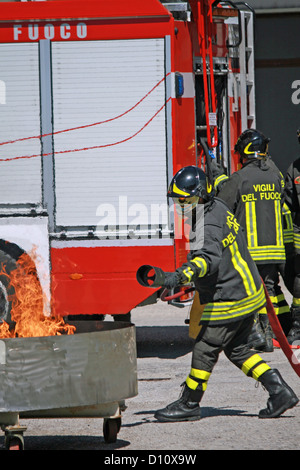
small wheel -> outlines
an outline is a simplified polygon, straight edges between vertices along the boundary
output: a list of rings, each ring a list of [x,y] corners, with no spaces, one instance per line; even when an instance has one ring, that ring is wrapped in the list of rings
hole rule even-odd
[[[8,435],[7,437],[6,435],[5,444],[6,450],[24,450],[24,443],[23,436],[21,435]]]
[[[121,418],[114,418],[110,419],[105,417],[103,425],[103,431],[105,442],[109,443],[113,443],[116,442],[117,435],[121,427]]]

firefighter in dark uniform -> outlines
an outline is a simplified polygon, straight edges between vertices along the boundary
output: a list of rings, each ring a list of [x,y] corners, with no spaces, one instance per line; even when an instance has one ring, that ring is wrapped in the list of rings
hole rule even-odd
[[[284,280],[293,297],[291,312],[292,314],[292,325],[287,337],[288,342],[292,344],[296,341],[300,341],[300,158],[298,158],[288,168],[285,180],[285,184],[284,201],[287,208],[291,212],[293,236],[293,241],[292,250],[287,255],[285,270],[284,275]],[[300,129],[298,129],[297,134],[299,142],[300,144]]]
[[[290,310],[279,284],[279,268],[285,261],[285,250],[282,215],[282,207],[284,187],[284,179],[274,163],[272,163],[267,155],[268,143],[270,139],[266,138],[262,133],[254,129],[248,129],[241,134],[235,146],[235,150],[240,156],[241,169],[232,174],[227,180],[218,194],[219,198],[223,199],[231,209],[246,232],[247,243],[250,253],[258,268],[260,274],[265,284],[281,325],[287,334],[286,326],[290,320]],[[273,352],[273,336],[265,307],[259,313],[252,334],[253,346],[267,352]],[[265,335],[265,344],[261,349],[255,340],[256,333],[259,339],[261,333],[260,325]]]
[[[278,416],[298,402],[298,398],[282,378],[278,370],[270,368],[260,356],[249,348],[247,340],[253,324],[254,313],[265,305],[265,298],[263,286],[255,264],[250,255],[243,232],[239,223],[224,201],[213,197],[209,191],[205,173],[197,167],[191,166],[182,169],[173,177],[167,195],[186,213],[188,207],[192,227],[190,239],[190,251],[187,262],[173,273],[163,273],[159,285],[172,289],[177,286],[193,283],[203,309],[200,321],[201,329],[195,341],[190,372],[185,382],[181,398],[155,413],[156,420],[165,421],[180,421],[201,419],[199,403],[206,389],[208,381],[221,351],[224,351],[229,360],[247,375],[262,383],[270,395],[266,408],[259,412],[259,418],[270,418]]]

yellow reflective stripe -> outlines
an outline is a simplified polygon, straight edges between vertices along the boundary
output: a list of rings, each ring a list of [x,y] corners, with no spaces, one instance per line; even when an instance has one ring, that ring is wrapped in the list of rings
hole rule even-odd
[[[220,183],[221,182],[227,179],[228,179],[230,178],[226,175],[222,175],[218,176],[215,180],[214,185],[215,190]]]
[[[261,298],[262,297],[264,297],[264,291],[263,286],[262,284],[258,291],[257,290],[253,296],[246,297],[242,299],[237,301],[223,302],[210,303],[206,304],[205,309],[211,308],[215,311],[222,311],[227,310],[242,309],[245,307],[247,307],[250,303],[255,302]],[[263,307],[264,304],[260,306]]]
[[[282,246],[283,244],[283,236],[282,227],[281,208],[281,204],[280,200],[275,200],[274,203],[275,216],[276,236],[276,245],[278,246]]]
[[[207,381],[209,380],[211,373],[203,370],[200,370],[192,368],[191,369],[190,375],[198,379],[199,379]]]
[[[205,391],[207,387],[207,382],[211,374],[211,373],[206,371],[192,368],[189,376],[187,377],[186,382],[187,386],[193,390],[197,390],[195,389],[200,385],[203,391]],[[193,378],[197,379],[199,380],[193,380],[195,379]],[[198,381],[201,380],[201,382]]]
[[[232,302],[222,302],[208,303],[205,307],[201,319],[202,322],[209,321],[218,321],[222,320],[238,318],[244,315],[246,315],[258,310],[260,308],[264,306],[266,301],[263,286],[261,285],[260,289],[256,291],[254,295],[247,297],[238,301]]]
[[[279,298],[275,296],[270,296],[269,294],[270,299],[272,303],[277,303],[279,299]]]
[[[199,276],[200,277],[204,277],[207,272],[207,265],[206,261],[202,258],[198,257],[194,257],[190,262],[196,264],[196,266],[200,268],[201,270]]]
[[[300,298],[297,298],[293,297],[292,304],[295,306],[299,306],[300,304]]]
[[[270,299],[273,305],[276,315],[280,315],[284,313],[286,313],[290,311],[290,308],[287,302],[283,293],[277,296],[270,296]],[[300,298],[299,300],[299,305],[300,303]]]
[[[281,246],[271,245],[273,246],[263,246],[254,248],[252,247],[248,247],[252,258],[254,261],[269,260],[273,259],[276,260],[285,260],[286,255],[285,254],[285,250],[284,246],[285,245]]]
[[[259,315],[267,315],[267,311],[266,307],[262,307],[264,308],[261,308],[258,312]]]
[[[274,310],[276,315],[280,315],[284,313],[290,312],[290,309],[288,305],[287,304],[285,305],[279,306],[273,305]],[[260,315],[267,315],[267,311],[266,309],[262,309],[258,312],[259,314]]]
[[[284,243],[286,244],[291,243],[291,245],[294,241],[293,233],[291,232],[288,233],[285,229],[283,232],[285,233],[283,233]]]
[[[286,300],[284,295],[283,293],[277,296],[270,296],[270,299],[272,303],[277,303],[278,305],[281,301],[282,302],[286,303]]]
[[[300,248],[300,234],[296,233],[293,234],[294,238],[294,247],[298,249]]]
[[[256,153],[254,151],[250,151],[249,148],[252,144],[252,142],[250,142],[245,148],[243,152],[246,154],[252,154]]]
[[[263,361],[261,357],[257,354],[254,354],[243,363],[242,367],[242,371],[247,375],[251,369],[257,365],[257,364],[262,362]]]
[[[250,249],[254,252],[262,252],[262,253],[266,252],[279,253],[284,252],[284,248],[282,244],[282,246],[272,245],[265,245],[263,246],[259,246],[255,248],[248,248]]]
[[[183,191],[177,187],[175,183],[173,183],[173,192],[180,195],[185,196],[190,196],[190,194],[186,192]]]
[[[257,236],[257,228],[256,219],[255,202],[253,201],[247,201],[245,204],[246,227],[248,246],[251,247],[255,247],[258,245]]]
[[[186,383],[189,388],[193,390],[197,390],[196,389],[199,384],[198,382],[192,379],[188,376],[186,380]]]
[[[288,305],[283,305],[285,306],[280,306],[277,308],[275,308],[275,311],[276,315],[280,315],[284,313],[290,312],[290,309]]]
[[[207,383],[205,382],[200,383],[194,380],[188,376],[186,380],[186,384],[190,389],[195,390],[200,385],[203,391],[205,391],[207,387]]]
[[[190,267],[187,267],[187,268],[183,270],[183,274],[188,278],[188,281],[191,281],[192,277],[194,274],[194,273]]]
[[[261,375],[266,372],[266,371],[272,369],[265,363],[263,363],[258,366],[252,371],[252,377],[256,380],[258,380]]]
[[[291,212],[286,203],[283,203],[282,209],[282,213],[285,219],[286,225],[286,229],[291,230],[293,230],[293,225]]]
[[[242,371],[246,374],[244,375],[248,375],[251,370],[252,377],[256,380],[258,380],[260,376],[268,370],[270,370],[270,366],[264,362],[262,358],[257,354],[255,354],[252,356],[244,362],[242,366]]]
[[[254,294],[256,290],[255,284],[251,273],[249,269],[248,265],[242,257],[238,249],[237,241],[233,243],[233,244],[229,246],[232,256],[232,262],[234,267],[238,272],[242,278],[245,289],[248,296],[250,296]]]

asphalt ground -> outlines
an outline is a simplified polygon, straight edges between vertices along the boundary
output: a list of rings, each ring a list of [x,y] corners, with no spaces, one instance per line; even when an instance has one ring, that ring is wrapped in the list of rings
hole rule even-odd
[[[24,434],[25,450],[95,450],[102,451],[98,456],[100,463],[119,465],[125,463],[130,466],[161,464],[183,464],[179,460],[183,454],[187,458],[199,457],[202,451],[215,450],[298,450],[300,446],[300,404],[276,419],[258,419],[258,411],[266,405],[268,394],[256,381],[247,377],[228,360],[222,352],[209,381],[208,386],[201,403],[202,420],[193,422],[169,423],[156,422],[153,413],[179,397],[182,384],[190,370],[193,342],[188,335],[188,327],[185,323],[188,313],[188,308],[180,309],[159,301],[154,305],[137,308],[132,311],[132,323],[136,325],[138,377],[138,396],[126,400],[127,409],[122,413],[122,424],[115,443],[106,443],[103,436],[103,418],[21,419],[21,424],[28,428]],[[262,358],[272,367],[279,370],[286,381],[300,398],[300,379],[291,366],[281,349],[276,349],[271,353],[261,353]],[[0,439],[0,449],[5,451],[4,434]],[[109,316],[106,321],[112,321]]]

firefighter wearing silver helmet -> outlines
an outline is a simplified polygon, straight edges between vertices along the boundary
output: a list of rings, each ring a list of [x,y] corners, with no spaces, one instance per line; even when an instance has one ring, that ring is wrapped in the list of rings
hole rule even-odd
[[[226,202],[235,215],[238,221],[245,230],[248,248],[254,261],[265,284],[279,320],[286,334],[289,330],[291,318],[290,310],[279,284],[279,273],[280,265],[285,262],[285,249],[282,219],[282,211],[284,184],[284,178],[268,155],[268,146],[270,139],[256,129],[247,129],[239,137],[235,146],[235,151],[239,154],[242,168],[231,175],[224,183],[218,195],[222,199]],[[259,313],[249,340],[251,345],[255,348],[267,352],[273,352],[273,334],[269,322],[266,309],[264,307]]]
[[[230,361],[242,370],[246,375],[255,379],[262,383],[270,394],[266,409],[260,410],[259,418],[270,418],[278,416],[298,402],[298,398],[282,378],[279,372],[272,368],[257,354],[250,349],[247,343],[249,333],[252,327],[254,313],[265,304],[265,296],[260,276],[247,248],[246,241],[240,225],[225,203],[212,195],[211,188],[203,171],[195,167],[185,167],[173,177],[167,195],[183,208],[189,204],[193,223],[192,232],[196,237],[198,230],[203,230],[203,245],[190,251],[187,261],[173,273],[165,273],[163,286],[169,288],[194,282],[197,297],[203,306],[200,323],[201,329],[195,341],[190,372],[187,378],[180,398],[154,414],[157,420],[166,422],[197,420],[201,418],[201,412],[199,404],[206,389],[208,381],[222,349]],[[199,206],[204,206],[204,214],[199,219],[195,213]],[[191,247],[194,239],[190,239]]]

